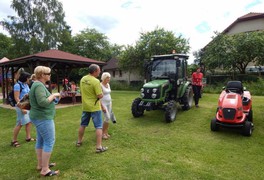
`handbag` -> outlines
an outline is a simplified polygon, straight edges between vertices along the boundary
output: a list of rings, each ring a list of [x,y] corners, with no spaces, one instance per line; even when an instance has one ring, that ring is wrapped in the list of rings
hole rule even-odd
[[[21,109],[31,110],[29,109],[31,108],[28,94],[26,94],[17,104],[17,106]]]
[[[111,121],[114,123],[116,123],[116,118],[113,112],[111,112],[110,117]]]

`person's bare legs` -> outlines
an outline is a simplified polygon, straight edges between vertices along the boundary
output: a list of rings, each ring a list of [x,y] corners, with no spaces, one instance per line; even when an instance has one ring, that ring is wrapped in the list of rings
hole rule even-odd
[[[85,130],[86,127],[84,126],[80,126],[78,133],[78,142],[76,143],[82,143],[83,138]]]
[[[51,152],[46,152],[42,151],[42,160],[41,158],[42,164],[41,175],[45,175],[51,171],[49,167],[49,163],[51,155]],[[54,172],[57,174],[60,172],[58,170]]]
[[[105,121],[104,120],[102,133],[103,139],[108,139],[110,137],[108,133],[109,123]]]
[[[37,166],[37,170],[41,170],[42,168],[42,149],[36,149],[37,161],[38,161]]]
[[[102,146],[102,129],[96,129],[96,148],[101,148]]]
[[[31,137],[30,130],[31,132],[31,124],[33,123],[29,122],[31,123],[27,123],[25,126],[26,135],[26,139],[30,139]]]
[[[19,125],[15,126],[15,127],[13,131],[13,141],[12,142],[18,141],[17,140],[17,138],[19,133],[22,126],[23,125]]]

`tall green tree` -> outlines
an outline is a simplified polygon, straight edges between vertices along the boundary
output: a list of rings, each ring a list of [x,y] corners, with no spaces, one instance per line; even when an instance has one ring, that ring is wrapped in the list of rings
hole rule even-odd
[[[215,34],[217,35],[209,45],[205,49],[202,56],[202,60],[210,69],[214,69],[221,66],[223,68],[228,71],[238,71],[242,74],[245,74],[245,70],[247,66],[250,62],[257,64],[264,64],[264,31],[257,31],[255,32],[250,32],[242,33],[231,35]]]
[[[35,53],[53,48],[57,48],[61,43],[61,34],[68,28],[64,19],[65,15],[63,9],[62,3],[56,0],[11,0],[11,6],[17,14],[17,16],[8,16],[8,20],[4,19],[1,24],[9,33],[13,39],[14,45],[13,51],[16,56],[21,56]]]
[[[11,38],[7,36],[2,33],[0,33],[0,59],[3,59],[1,58],[6,57],[10,59],[11,58],[10,49],[12,46],[12,42]]]
[[[80,33],[75,35],[73,38],[74,45],[72,54],[73,53],[86,57],[98,60],[105,61],[109,60],[112,57],[111,46],[108,40],[108,37],[103,34],[92,28],[92,29],[87,28],[84,30],[80,31]]]
[[[174,50],[178,53],[186,53],[190,50],[189,41],[180,35],[178,37],[171,31],[167,31],[163,28],[156,27],[153,31],[148,32],[144,33],[140,33],[140,37],[135,46],[127,46],[122,54],[119,58],[119,61],[120,67],[126,70],[138,70],[142,75],[144,71],[143,65],[145,60],[150,59],[152,55],[171,54],[173,49]]]

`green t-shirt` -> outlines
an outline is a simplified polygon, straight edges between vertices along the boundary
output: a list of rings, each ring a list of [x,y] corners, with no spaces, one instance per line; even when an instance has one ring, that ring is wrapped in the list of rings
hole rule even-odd
[[[29,93],[30,105],[31,105],[30,114],[30,119],[33,120],[53,120],[55,115],[55,104],[53,101],[51,102],[48,101],[48,97],[50,96],[50,92],[47,89],[43,83],[35,81],[32,86]]]
[[[87,75],[83,77],[80,82],[80,88],[82,100],[82,105],[83,111],[92,112],[98,111],[101,110],[100,100],[97,101],[97,96],[101,94],[102,94],[102,89],[99,80],[93,76],[89,75]]]

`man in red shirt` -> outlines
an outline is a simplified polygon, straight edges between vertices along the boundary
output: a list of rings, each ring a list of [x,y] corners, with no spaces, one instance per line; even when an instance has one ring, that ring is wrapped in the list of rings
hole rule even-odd
[[[195,106],[198,107],[199,107],[198,102],[199,104],[199,98],[201,98],[201,91],[202,85],[203,73],[201,73],[201,69],[199,66],[196,71],[196,73],[195,71],[192,75],[192,86],[194,94]]]

